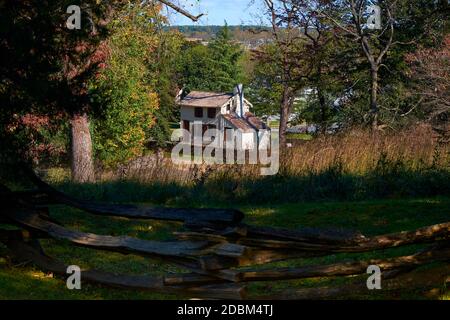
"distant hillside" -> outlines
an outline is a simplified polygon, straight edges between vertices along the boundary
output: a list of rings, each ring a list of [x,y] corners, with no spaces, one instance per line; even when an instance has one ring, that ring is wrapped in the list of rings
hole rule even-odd
[[[233,39],[239,41],[244,41],[264,39],[268,39],[270,30],[268,27],[256,26],[228,26],[233,36]],[[166,28],[169,30],[176,30],[182,33],[187,38],[197,38],[203,40],[208,40],[214,37],[219,31],[223,26],[214,25],[208,26],[194,26],[187,25],[185,26],[170,26]]]

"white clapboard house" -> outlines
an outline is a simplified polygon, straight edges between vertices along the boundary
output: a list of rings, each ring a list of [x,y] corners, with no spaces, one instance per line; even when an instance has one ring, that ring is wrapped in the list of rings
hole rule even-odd
[[[234,129],[235,135],[240,135],[239,139],[235,138],[235,143],[242,142],[241,148],[245,150],[253,149],[257,146],[260,148],[267,148],[270,138],[270,129],[264,122],[250,112],[252,105],[248,100],[244,98],[242,85],[237,85],[233,93],[224,93],[197,91],[192,91],[188,93],[182,89],[177,97],[177,103],[180,107],[181,119],[180,127],[193,133],[194,125],[201,125],[203,134],[206,130],[214,128],[223,132],[224,141],[227,141],[227,129]]]

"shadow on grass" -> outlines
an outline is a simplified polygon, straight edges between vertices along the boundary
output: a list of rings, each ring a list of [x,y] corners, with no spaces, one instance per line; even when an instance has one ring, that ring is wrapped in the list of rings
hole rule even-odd
[[[254,177],[231,175],[213,175],[200,184],[186,184],[151,182],[144,183],[130,180],[114,181],[79,185],[68,182],[59,183],[55,186],[63,191],[83,199],[114,202],[145,202],[162,205],[188,206],[226,206],[275,204],[318,201],[353,201],[385,199],[424,198],[443,196],[450,196],[450,171],[439,169],[415,170],[409,170],[399,166],[379,167],[363,175],[347,174],[340,165],[335,165],[319,173],[311,173],[300,175],[292,175],[280,174],[273,176],[258,176]]]

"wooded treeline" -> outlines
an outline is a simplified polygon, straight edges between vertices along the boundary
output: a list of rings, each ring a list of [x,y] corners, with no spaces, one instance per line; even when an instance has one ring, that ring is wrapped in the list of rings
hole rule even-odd
[[[72,178],[79,182],[94,181],[94,166],[111,167],[144,154],[152,141],[152,147],[164,147],[170,136],[171,127],[179,121],[173,98],[182,87],[192,90],[231,91],[235,83],[243,83],[257,115],[280,115],[281,144],[286,144],[286,132],[289,122],[318,124],[323,132],[330,124],[345,128],[362,125],[371,126],[375,130],[396,128],[422,121],[444,124],[443,135],[448,117],[449,67],[448,2],[419,0],[377,1],[356,0],[336,1],[312,0],[262,0],[264,10],[259,14],[268,25],[246,30],[256,35],[264,29],[264,43],[256,49],[247,50],[238,43],[227,26],[218,31],[207,45],[196,42],[187,42],[179,31],[169,28],[162,6],[168,1],[86,1],[82,2],[61,0],[49,2],[4,0],[0,2],[1,21],[0,26],[1,75],[0,89],[2,162],[14,162],[18,159],[39,162],[47,158],[54,162],[72,162]],[[80,4],[81,12],[81,30],[66,29],[68,4]],[[381,30],[371,30],[365,25],[371,13],[368,8],[371,3],[381,7]]]
[[[448,1],[381,1],[349,0],[343,1],[265,0],[266,14],[272,28],[273,42],[257,51],[257,65],[254,82],[255,98],[271,112],[278,106],[280,117],[280,133],[283,144],[289,116],[294,110],[299,119],[320,124],[324,130],[331,123],[337,123],[341,127],[363,124],[372,125],[374,129],[394,128],[420,120],[447,120],[448,114],[448,62],[448,23]],[[368,24],[375,11],[369,8],[375,4],[379,9],[380,27],[370,29]],[[431,60],[420,58],[421,50],[430,50],[437,55]],[[442,98],[439,110],[429,107],[438,97]],[[442,66],[440,76],[431,70],[435,64]],[[311,90],[305,101],[298,98],[306,89]],[[423,71],[429,75],[426,82],[420,75]],[[426,93],[427,88],[436,91],[433,95]]]

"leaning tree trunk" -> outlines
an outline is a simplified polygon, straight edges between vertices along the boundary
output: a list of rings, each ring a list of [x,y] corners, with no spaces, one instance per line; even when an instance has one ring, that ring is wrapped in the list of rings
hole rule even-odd
[[[287,139],[286,134],[287,130],[287,126],[289,118],[292,101],[291,93],[289,88],[285,87],[283,90],[281,105],[280,110],[280,121],[279,128],[280,146],[282,153],[285,148],[286,148],[287,144]]]
[[[378,115],[379,111],[378,106],[378,99],[377,101],[378,95],[378,67],[376,66],[372,66],[371,71],[371,88],[370,103],[370,107],[372,126],[375,129],[379,128],[378,127]]]
[[[82,183],[94,181],[94,171],[92,151],[92,143],[87,113],[73,115],[70,121],[71,129],[71,162],[72,178],[73,182]]]
[[[327,110],[325,95],[324,94],[322,85],[319,79],[319,83],[317,87],[317,92],[319,103],[320,111],[320,115],[321,131],[322,133],[326,132],[326,128],[327,116],[326,112]]]
[[[325,132],[326,130],[325,125],[327,118],[326,111],[326,101],[324,93],[324,87],[322,81],[322,65],[320,61],[317,68],[317,80],[316,85],[317,83],[317,94],[319,102],[320,112],[320,119],[322,126],[322,131]]]

